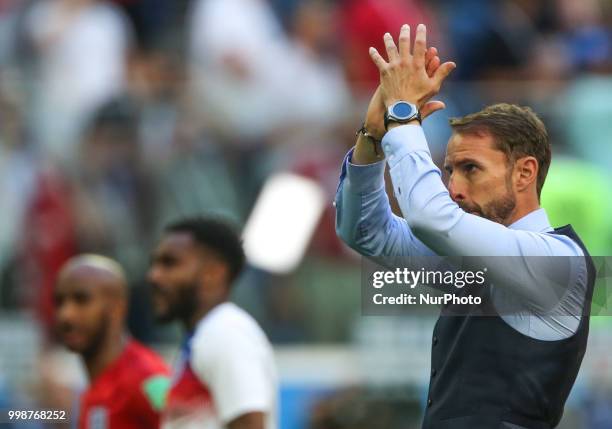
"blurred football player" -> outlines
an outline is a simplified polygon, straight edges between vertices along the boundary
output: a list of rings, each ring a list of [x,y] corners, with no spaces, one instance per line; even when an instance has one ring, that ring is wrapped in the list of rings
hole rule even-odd
[[[157,318],[163,321],[180,320],[186,332],[179,364],[170,389],[162,423],[163,428],[187,428],[272,429],[276,427],[276,414],[277,380],[272,348],[266,336],[257,323],[248,313],[228,300],[233,283],[243,268],[245,258],[240,239],[234,230],[224,222],[214,218],[194,218],[179,221],[167,227],[153,254],[149,275],[154,294],[153,301]]]
[[[82,357],[90,383],[89,388],[81,395],[78,422],[79,429],[104,429],[159,428],[161,411],[169,385],[169,370],[161,357],[129,336],[125,326],[128,293],[126,279],[120,266],[113,260],[97,255],[80,255],[69,260],[61,269],[55,288],[56,327],[59,339],[68,348]]]

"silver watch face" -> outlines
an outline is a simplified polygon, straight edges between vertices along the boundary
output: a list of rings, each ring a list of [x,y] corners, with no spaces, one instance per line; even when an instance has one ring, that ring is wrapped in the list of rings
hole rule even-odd
[[[407,102],[401,101],[396,103],[389,108],[389,116],[395,119],[400,120],[406,120],[416,115],[418,109],[412,104]]]

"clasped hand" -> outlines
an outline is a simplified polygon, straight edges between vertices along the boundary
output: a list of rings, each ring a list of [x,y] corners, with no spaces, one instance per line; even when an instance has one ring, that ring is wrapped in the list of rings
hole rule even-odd
[[[402,26],[397,47],[392,36],[388,33],[384,35],[384,39],[388,61],[383,58],[375,48],[370,48],[370,56],[380,72],[380,83],[369,104],[364,125],[369,134],[378,142],[374,146],[380,146],[380,142],[386,131],[384,125],[384,114],[387,108],[394,103],[401,100],[415,104],[419,108],[422,120],[434,112],[445,108],[445,104],[441,101],[435,101],[431,100],[440,90],[445,79],[456,66],[454,62],[441,63],[436,47],[427,47],[427,31],[425,25],[421,24],[417,27],[413,49],[411,45],[411,31],[408,25]],[[358,140],[352,161],[358,164],[367,164],[379,161],[382,155],[380,151],[364,140]]]
[[[456,66],[454,62],[446,62],[438,66],[434,64],[429,64],[430,70],[435,69],[431,75],[428,74],[426,59],[427,50],[426,43],[426,26],[420,23],[417,27],[413,50],[411,50],[411,34],[409,25],[402,26],[399,38],[399,51],[392,37],[388,32],[383,36],[388,58],[388,63],[373,46],[369,52],[380,73],[382,99],[386,107],[400,100],[411,102],[422,109],[428,100],[439,92],[443,81]]]

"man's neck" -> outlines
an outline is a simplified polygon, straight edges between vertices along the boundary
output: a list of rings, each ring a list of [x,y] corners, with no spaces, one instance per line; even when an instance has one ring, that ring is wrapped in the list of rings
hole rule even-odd
[[[120,356],[124,349],[127,342],[126,334],[122,333],[115,335],[109,335],[107,340],[100,346],[97,352],[93,353],[89,356],[83,356],[89,379],[91,381],[95,380],[102,372]]]
[[[201,307],[188,318],[183,320],[183,324],[187,332],[193,332],[197,324],[201,320],[216,307],[228,301],[227,298],[223,298],[223,299],[207,305]]]
[[[506,227],[513,224],[522,218],[535,211],[541,208],[538,202],[532,204],[526,205],[520,208],[518,206],[516,209],[503,223]]]

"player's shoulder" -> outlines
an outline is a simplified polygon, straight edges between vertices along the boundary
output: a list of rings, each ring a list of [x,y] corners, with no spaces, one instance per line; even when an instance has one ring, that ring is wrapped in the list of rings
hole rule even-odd
[[[160,410],[166,392],[170,384],[170,370],[160,355],[144,345],[132,339],[129,339],[118,361],[105,373],[92,384],[83,395],[83,403],[86,405],[90,403],[104,402],[109,400],[108,392],[113,391],[111,396],[113,401],[124,403],[129,408],[147,410]]]
[[[139,398],[138,403],[142,404],[146,409],[161,410],[165,401],[166,393],[170,386],[170,369],[162,357],[152,349],[135,340],[130,340],[126,348],[126,361],[130,362],[130,369],[129,374],[123,381],[129,383],[124,389],[134,391],[134,398]],[[145,402],[148,406],[144,406]]]
[[[239,371],[260,371],[264,373],[273,373],[274,363],[274,353],[272,347],[263,331],[252,316],[247,312],[233,303],[225,303],[218,306],[200,321],[190,343],[190,364],[199,379],[207,382],[225,373],[231,368],[232,372]]]
[[[270,346],[267,337],[255,319],[246,311],[230,301],[217,306],[206,316],[199,322],[193,336],[191,345],[192,349],[196,350],[200,348],[208,350],[223,348],[232,349],[238,347],[258,347],[269,348]]]
[[[262,332],[260,327],[256,320],[245,310],[233,303],[226,302],[216,307],[197,324],[195,336],[207,335],[223,335],[228,332],[249,331]]]
[[[164,360],[157,352],[134,339],[130,339],[126,347],[126,357],[125,361],[129,364],[131,372],[134,377],[147,378],[153,375],[170,375],[170,369]]]

